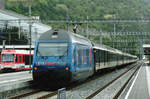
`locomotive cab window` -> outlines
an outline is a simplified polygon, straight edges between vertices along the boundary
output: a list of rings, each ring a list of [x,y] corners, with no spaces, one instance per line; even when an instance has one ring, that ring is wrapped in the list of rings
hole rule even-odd
[[[39,43],[37,52],[37,56],[67,56],[68,54],[68,43],[63,43],[57,42],[59,43]]]

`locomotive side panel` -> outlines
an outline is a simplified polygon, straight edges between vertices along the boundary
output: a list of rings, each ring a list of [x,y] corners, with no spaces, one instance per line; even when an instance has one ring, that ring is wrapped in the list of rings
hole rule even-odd
[[[75,70],[75,74],[76,80],[77,80],[89,77],[90,76],[94,73],[93,66],[94,68],[93,59],[92,50],[89,46],[81,44],[73,44],[75,45],[74,52],[72,57],[74,57],[74,63],[71,65],[74,66],[76,71]]]

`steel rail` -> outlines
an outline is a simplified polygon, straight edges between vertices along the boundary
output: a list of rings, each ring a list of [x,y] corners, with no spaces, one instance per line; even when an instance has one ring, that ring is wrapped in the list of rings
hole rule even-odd
[[[44,99],[57,95],[57,91],[55,91],[53,92],[48,94],[40,97],[36,99]]]
[[[18,95],[8,98],[9,99],[18,99],[29,96],[42,91],[43,90],[36,90],[22,94]]]
[[[100,76],[96,76],[92,78],[85,81],[86,82],[81,82],[80,84],[76,84],[68,88],[67,87],[67,91],[72,89],[72,90],[83,85],[84,84],[89,83],[89,82],[94,80],[98,78]],[[46,95],[42,96],[36,99],[42,99],[49,98],[57,94],[57,91],[50,93]],[[137,64],[138,63],[134,64],[133,65],[132,67],[136,66]]]
[[[39,89],[41,90],[37,90],[29,92],[19,95],[8,98],[9,99],[18,99],[32,95],[42,91],[44,90]],[[81,86],[82,85],[95,79],[100,76],[96,76],[96,77],[89,79],[84,82],[81,82],[79,86],[79,84],[76,84],[66,89],[68,90],[76,88]],[[36,99],[43,99],[51,97],[57,95],[57,91],[53,91],[55,92],[52,92],[48,94],[42,96]],[[133,64],[132,68],[136,66],[136,64]],[[86,98],[89,99],[91,98]],[[130,69],[131,69],[131,68],[130,67]],[[105,87],[105,86],[104,85],[104,87]]]
[[[106,88],[115,81],[121,77],[125,74],[136,66],[136,65],[132,67],[118,76],[114,79],[108,83],[106,84],[102,87],[98,89],[91,94],[86,97],[85,99],[90,99],[97,95],[99,93]],[[141,65],[141,64],[140,63],[140,65]]]

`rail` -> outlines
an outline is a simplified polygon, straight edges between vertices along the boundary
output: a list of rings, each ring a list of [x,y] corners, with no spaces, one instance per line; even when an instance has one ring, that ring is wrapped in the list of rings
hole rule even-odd
[[[86,99],[91,99],[92,98],[99,93],[104,89],[114,82],[115,81],[121,77],[136,66],[137,66],[137,64],[133,64],[133,66],[126,71],[122,73],[122,74],[118,76],[114,79],[108,83],[106,84],[102,87],[97,90],[93,93],[86,97]],[[8,98],[9,99],[17,99],[26,97],[31,96],[35,94],[39,94],[41,92],[45,92],[42,90],[34,90],[34,91],[26,93],[12,97]],[[69,90],[77,88],[83,85],[84,84],[89,83],[89,82],[94,80],[98,78],[100,76],[95,76],[91,78],[86,80],[85,81],[80,83],[76,83],[67,88],[67,91],[69,91]],[[52,97],[56,95],[57,95],[57,91],[53,91],[53,92],[46,93],[46,94],[39,97],[36,99],[43,99]],[[121,88],[113,98],[114,99],[116,99],[120,94],[123,89],[130,80],[132,78],[131,76],[127,81],[125,85]],[[132,76],[134,75],[136,71],[135,71],[133,75],[132,73]],[[135,69],[138,70],[138,69],[139,68]]]
[[[106,84],[102,87],[98,89],[91,94],[86,97],[85,99],[90,99],[97,95],[98,94],[103,90],[108,87],[110,86],[108,85],[110,85],[114,82],[120,78],[132,69],[136,66],[136,65],[130,68],[126,71],[121,74],[114,79],[108,83]],[[134,72],[129,78],[122,88],[121,88],[113,98],[113,99],[117,99],[117,97],[118,97],[125,86],[126,84],[127,86],[127,84],[131,78],[132,78],[135,73],[139,68],[139,65],[136,70]],[[141,65],[141,64],[140,63],[140,65]]]
[[[41,90],[36,90],[22,94],[18,95],[8,98],[9,99],[17,99],[29,96],[36,93],[43,91]]]

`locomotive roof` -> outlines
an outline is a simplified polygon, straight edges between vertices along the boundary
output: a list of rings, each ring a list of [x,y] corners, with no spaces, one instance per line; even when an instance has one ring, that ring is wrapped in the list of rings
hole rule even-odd
[[[96,45],[92,47],[95,49],[97,49],[104,50],[109,52],[118,54],[131,57],[137,58],[137,56],[126,53],[123,52],[117,49],[104,45]]]
[[[91,41],[84,37],[80,35],[72,33],[72,32],[61,29],[57,30],[50,30],[46,32],[40,36],[39,40],[71,40],[72,42],[76,42],[86,44],[91,44],[92,45]]]
[[[121,51],[108,46],[104,45],[97,45],[93,46],[94,49],[98,49],[107,51],[112,53],[121,54],[123,53]]]

